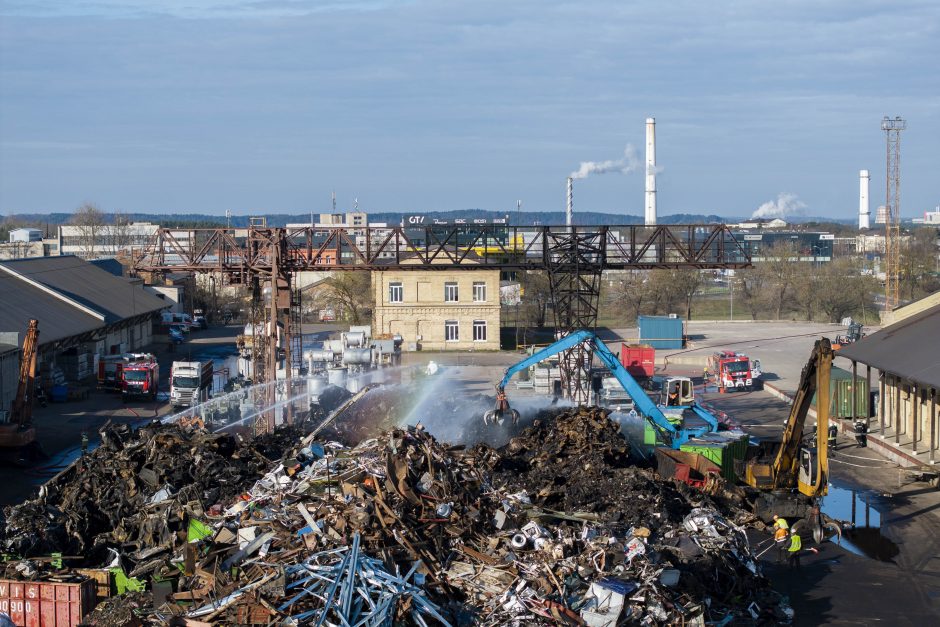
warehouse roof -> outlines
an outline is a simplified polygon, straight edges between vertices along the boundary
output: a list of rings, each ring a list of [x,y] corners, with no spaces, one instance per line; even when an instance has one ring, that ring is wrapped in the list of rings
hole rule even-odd
[[[20,331],[21,342],[29,320],[34,318],[40,321],[40,345],[96,330],[122,320],[162,309],[168,305],[165,301],[145,292],[127,281],[76,257],[63,256],[58,257],[34,258],[0,262],[0,331]]]
[[[904,319],[839,350],[838,355],[869,365],[878,369],[913,381],[919,384],[940,388],[940,354],[937,350],[935,338],[940,338],[940,304]]]
[[[32,258],[1,262],[2,266],[22,276],[32,280],[104,316],[104,322],[109,324],[165,308],[167,304],[164,300],[147,293],[124,278],[116,276],[78,257],[66,256]]]

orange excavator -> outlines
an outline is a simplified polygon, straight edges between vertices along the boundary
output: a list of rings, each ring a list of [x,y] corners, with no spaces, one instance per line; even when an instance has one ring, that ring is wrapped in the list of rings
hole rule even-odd
[[[32,425],[32,409],[35,385],[38,339],[39,333],[37,320],[31,319],[22,347],[17,391],[7,421],[0,425],[0,455],[6,458],[12,457],[19,461],[33,456],[38,450],[35,429]]]

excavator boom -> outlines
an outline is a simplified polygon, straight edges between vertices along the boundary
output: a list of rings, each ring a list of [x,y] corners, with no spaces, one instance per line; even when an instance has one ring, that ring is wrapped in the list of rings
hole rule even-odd
[[[38,320],[31,319],[23,343],[20,364],[19,377],[16,396],[13,401],[8,423],[0,425],[0,450],[20,450],[31,445],[35,442],[35,430],[32,426],[32,407],[35,382],[38,341]]]

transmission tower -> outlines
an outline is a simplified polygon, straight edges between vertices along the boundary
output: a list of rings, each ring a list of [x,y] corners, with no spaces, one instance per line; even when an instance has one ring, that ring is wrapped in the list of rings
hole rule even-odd
[[[906,121],[899,116],[892,119],[886,116],[882,119],[881,128],[886,134],[886,176],[885,269],[885,311],[892,311],[899,304],[900,244],[900,163],[901,131],[906,129]]]

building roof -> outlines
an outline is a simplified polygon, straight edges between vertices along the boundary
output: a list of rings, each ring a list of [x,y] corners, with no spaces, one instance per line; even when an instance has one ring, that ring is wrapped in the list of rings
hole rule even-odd
[[[34,318],[40,321],[40,345],[89,332],[126,319],[160,310],[168,306],[166,301],[146,292],[129,282],[75,256],[62,256],[0,261],[0,284],[3,296],[0,300],[0,331],[25,331],[29,319]]]
[[[940,354],[937,350],[936,342],[930,339],[940,337],[940,305],[936,305],[917,314],[904,319],[839,350],[837,355],[854,360],[923,385],[940,388]]]

